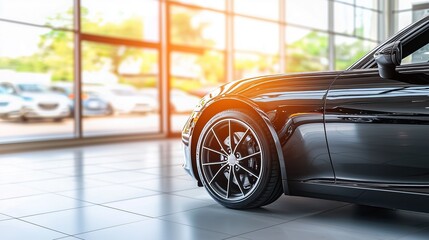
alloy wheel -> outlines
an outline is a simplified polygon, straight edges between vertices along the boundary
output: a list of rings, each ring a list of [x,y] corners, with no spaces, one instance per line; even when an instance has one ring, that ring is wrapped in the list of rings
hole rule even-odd
[[[216,122],[207,132],[200,148],[200,166],[207,187],[217,196],[228,201],[239,201],[244,199],[251,195],[257,188],[263,173],[263,154],[261,150],[261,144],[260,140],[250,126],[241,120],[230,118],[225,118]]]

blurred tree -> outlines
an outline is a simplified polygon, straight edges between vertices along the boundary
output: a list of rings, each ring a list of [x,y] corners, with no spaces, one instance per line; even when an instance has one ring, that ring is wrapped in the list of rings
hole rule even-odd
[[[212,86],[220,83],[224,81],[224,55],[221,53],[213,51],[204,51],[204,54],[200,56],[197,62],[201,67],[203,69],[203,73],[205,82],[202,82],[208,85],[212,85]]]
[[[210,26],[210,22],[200,21],[194,21],[194,18],[200,14],[202,14],[202,10],[197,10],[177,8],[173,8],[170,25],[171,26],[170,31],[171,38],[171,42],[175,44],[181,44],[191,46],[202,46],[210,48],[214,46],[215,42],[211,39],[205,38],[203,34],[206,28]]]
[[[171,39],[171,43],[173,44],[197,47],[208,48],[198,53],[186,53],[182,56],[188,61],[196,67],[190,69],[195,72],[188,74],[196,77],[172,76],[171,85],[175,88],[180,88],[187,91],[195,91],[201,88],[220,85],[219,84],[224,82],[225,77],[224,66],[224,56],[221,52],[210,50],[216,45],[215,40],[205,37],[204,33],[211,23],[203,20],[204,18],[199,19],[199,15],[204,14],[204,11],[178,7],[174,7],[171,11],[170,33]],[[172,67],[180,67],[180,64],[173,64]]]
[[[32,62],[38,62],[44,65],[42,72],[50,72],[53,80],[62,80],[71,81],[73,78],[73,34],[69,32],[61,31],[56,31],[52,30],[47,33],[40,36],[38,45],[40,50],[32,56]],[[21,65],[25,64],[24,62],[20,62]],[[20,68],[15,70],[20,71]]]
[[[328,49],[329,47],[328,35],[320,32],[313,31],[298,40],[286,46],[287,51],[286,58],[286,72],[303,72],[327,70],[329,69]],[[371,50],[373,46],[367,42],[359,39],[349,38],[348,41],[335,44],[335,70],[344,70],[355,62]],[[359,29],[355,30],[359,32]]]
[[[73,33],[66,31],[51,30],[44,34],[40,35],[38,44],[39,50],[35,53],[29,56],[10,58],[0,58],[0,67],[23,72],[51,72],[52,80],[73,81],[73,49],[74,45],[73,38]],[[121,46],[115,46],[104,44],[95,44],[89,43],[87,48],[84,46],[82,53],[83,66],[85,71],[98,71],[103,68],[107,68],[114,74],[121,76],[119,69],[122,63],[127,60],[134,59],[144,59],[141,63],[140,68],[141,72],[158,71],[154,67],[157,63],[157,58],[156,54],[145,52],[138,48],[129,48]],[[143,23],[141,18],[137,17],[131,17],[120,22],[116,23],[103,21],[101,18],[92,18],[88,17],[88,10],[82,7],[82,30],[89,33],[103,33],[103,35],[132,36],[139,39],[143,39]],[[64,19],[64,15],[69,15],[72,19],[72,9],[63,14],[59,14],[48,19],[46,24]]]
[[[260,75],[266,74],[270,74],[275,73],[279,71],[279,56],[275,55],[251,54],[237,53],[234,60],[234,79],[238,79]]]
[[[286,46],[286,72],[302,72],[315,71],[328,70],[328,35],[314,31],[313,31],[300,39]]]
[[[48,67],[46,65],[40,57],[35,55],[31,55],[33,56],[24,56],[15,58],[5,57],[1,57],[0,60],[0,69],[7,69],[14,70],[20,72],[46,72],[48,71]]]
[[[363,40],[358,39],[354,39],[353,41],[348,42],[344,42],[340,44],[336,44],[335,49],[335,70],[345,70],[355,62],[361,58],[373,48],[372,44]]]
[[[46,34],[42,35],[39,42],[40,52],[49,68],[52,72],[53,80],[67,80],[71,81],[73,78],[73,36],[65,32],[52,30]],[[142,57],[142,50],[135,48],[128,48],[121,46],[115,46],[100,44],[84,43],[82,54],[82,65],[85,71],[98,71],[104,68],[108,68],[111,73],[120,76],[119,69],[123,61],[130,58],[135,58]],[[134,16],[117,23],[107,22],[98,17],[90,17],[87,9],[82,8],[82,31],[89,33],[103,33],[103,35],[132,36],[139,39],[143,39],[143,23],[141,18]],[[148,69],[147,62],[143,61],[141,66],[141,70]],[[62,18],[61,13],[53,18]],[[70,65],[72,69],[64,67]]]

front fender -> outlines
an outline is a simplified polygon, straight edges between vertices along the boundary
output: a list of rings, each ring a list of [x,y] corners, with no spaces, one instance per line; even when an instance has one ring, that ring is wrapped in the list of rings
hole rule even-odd
[[[247,98],[239,96],[230,96],[226,97],[224,96],[221,98],[213,99],[206,103],[204,107],[197,113],[194,112],[187,124],[193,125],[192,129],[186,130],[189,132],[187,141],[190,148],[188,153],[191,155],[187,156],[192,159],[192,162],[188,163],[193,165],[187,167],[188,171],[192,171],[191,175],[195,177],[200,184],[200,182],[196,167],[195,151],[197,142],[202,129],[209,119],[216,114],[221,111],[233,108],[243,108],[247,110],[252,111],[259,115],[266,125],[269,130],[274,141],[279,163],[281,172],[282,183],[284,192],[288,195],[289,189],[287,181],[287,175],[285,165],[284,157],[279,137],[274,127],[266,113],[260,109],[257,105]]]

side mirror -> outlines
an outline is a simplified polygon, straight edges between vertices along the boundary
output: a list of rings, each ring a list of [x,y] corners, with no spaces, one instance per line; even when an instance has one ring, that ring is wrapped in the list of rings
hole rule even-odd
[[[397,74],[396,70],[396,66],[398,66],[401,64],[402,56],[402,45],[400,41],[396,41],[394,42],[389,44],[385,46],[374,54],[374,58],[377,63],[379,72],[379,74],[382,78],[393,79]]]

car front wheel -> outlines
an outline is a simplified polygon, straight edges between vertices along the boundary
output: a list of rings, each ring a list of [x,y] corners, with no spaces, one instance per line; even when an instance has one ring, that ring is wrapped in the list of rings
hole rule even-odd
[[[226,110],[219,113],[212,117],[203,129],[198,140],[196,157],[199,176],[208,192],[216,201],[228,208],[241,209],[245,209],[259,207],[270,203],[276,200],[282,193],[279,164],[272,137],[269,130],[261,118],[256,114],[240,109]]]

